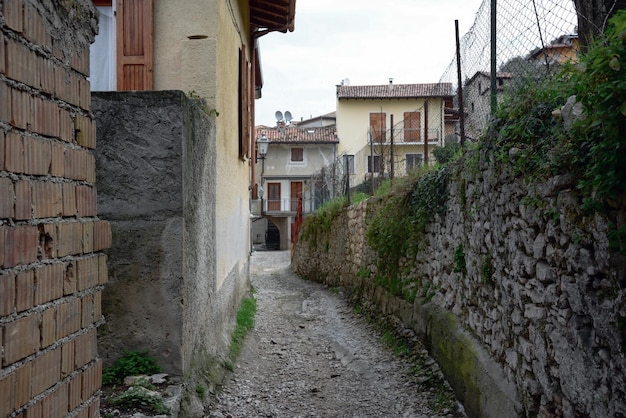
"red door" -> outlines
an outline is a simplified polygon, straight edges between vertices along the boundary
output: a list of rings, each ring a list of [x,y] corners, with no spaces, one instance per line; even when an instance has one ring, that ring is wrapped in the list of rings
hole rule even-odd
[[[290,206],[290,211],[295,212],[297,211],[298,207],[298,202],[299,200],[302,196],[303,186],[303,182],[299,181],[301,182],[291,182]]]
[[[268,211],[281,211],[281,183],[267,183],[268,191],[268,198],[267,205]]]

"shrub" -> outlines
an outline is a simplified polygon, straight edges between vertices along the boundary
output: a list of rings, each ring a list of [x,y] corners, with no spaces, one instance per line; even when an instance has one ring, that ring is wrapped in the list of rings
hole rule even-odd
[[[122,383],[125,377],[144,374],[149,375],[161,372],[161,368],[157,363],[155,359],[149,356],[147,349],[146,351],[131,351],[127,352],[121,357],[114,362],[112,366],[104,369],[102,376],[102,383],[105,385],[109,384]]]

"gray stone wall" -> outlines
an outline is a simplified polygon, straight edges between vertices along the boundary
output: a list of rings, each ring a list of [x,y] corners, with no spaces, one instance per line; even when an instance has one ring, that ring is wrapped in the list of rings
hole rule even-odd
[[[104,292],[102,305],[106,322],[99,335],[99,351],[107,366],[128,350],[148,350],[168,373],[182,375],[189,390],[182,408],[185,416],[201,416],[202,407],[194,392],[198,383],[211,387],[219,382],[222,361],[228,349],[229,338],[239,301],[249,289],[249,265],[238,265],[228,276],[221,287],[217,289],[216,264],[219,243],[215,243],[216,193],[216,145],[215,118],[204,113],[202,104],[189,99],[181,91],[121,92],[92,93],[92,107],[97,123],[98,149],[96,153],[98,197],[100,215],[111,222],[114,242],[108,252],[110,281]]]
[[[422,285],[414,304],[390,296],[362,272],[375,271],[376,260],[364,237],[368,221],[379,202],[369,201],[344,211],[335,221],[328,235],[318,234],[316,241],[301,239],[295,250],[292,266],[303,276],[331,284],[349,286],[358,302],[418,333],[435,357],[471,416],[529,416],[602,417],[626,415],[626,333],[625,272],[623,258],[609,248],[609,221],[603,215],[582,213],[572,180],[564,175],[554,177],[540,185],[513,177],[509,171],[489,162],[488,155],[482,155],[478,170],[456,170],[448,186],[449,197],[445,216],[433,216],[416,257],[403,262],[402,272]],[[467,273],[456,272],[455,252],[464,254]],[[624,220],[624,211],[616,208],[609,217]]]

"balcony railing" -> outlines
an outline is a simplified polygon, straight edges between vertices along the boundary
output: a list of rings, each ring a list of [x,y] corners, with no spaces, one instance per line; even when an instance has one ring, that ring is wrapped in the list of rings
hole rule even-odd
[[[395,144],[424,144],[424,133],[423,129],[398,128],[400,129],[394,129],[393,138]],[[372,129],[368,132],[374,141],[374,144],[390,144],[391,140],[391,130],[387,129],[381,134],[380,130]],[[440,129],[428,129],[428,143],[437,143],[440,141],[441,135]]]

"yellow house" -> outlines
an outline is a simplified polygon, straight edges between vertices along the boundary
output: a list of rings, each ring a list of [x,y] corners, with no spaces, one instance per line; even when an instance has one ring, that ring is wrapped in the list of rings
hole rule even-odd
[[[446,122],[446,108],[450,108],[453,95],[451,83],[413,84],[393,84],[391,80],[388,85],[338,85],[336,94],[337,100],[336,114],[337,132],[339,140],[339,153],[350,156],[351,185],[357,185],[371,178],[401,176],[405,175],[422,164],[433,162],[432,151],[434,147],[444,145],[446,135],[450,133],[450,128]]]

